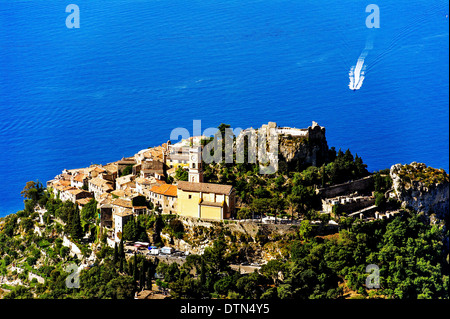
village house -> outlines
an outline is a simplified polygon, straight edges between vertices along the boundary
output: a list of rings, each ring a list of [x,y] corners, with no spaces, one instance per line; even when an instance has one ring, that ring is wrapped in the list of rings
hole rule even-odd
[[[103,227],[112,228],[113,224],[113,208],[112,204],[101,204],[103,205],[99,205],[100,213],[100,223],[101,227]]]
[[[70,181],[71,183],[70,185],[73,187],[79,188],[80,189],[86,186],[87,186],[88,176],[82,173],[76,173],[74,176],[73,174]]]
[[[118,175],[118,170],[119,172],[118,165],[115,163],[110,163],[108,164],[103,166],[103,167],[105,170],[105,172],[103,174],[103,179],[109,180],[114,182],[117,179]]]
[[[123,233],[123,227],[132,217],[136,215],[145,214],[147,210],[147,206],[133,205],[132,199],[117,198],[119,199],[113,199],[111,205],[106,206],[104,205],[100,207],[104,207],[103,212],[104,215],[103,218],[106,224],[108,221],[108,215],[110,211],[112,214],[114,229],[115,239],[116,241],[120,240],[118,233]],[[102,215],[102,208],[101,213]],[[111,210],[108,209],[111,208]]]
[[[135,180],[135,176],[131,174],[120,177],[119,176],[116,180],[116,190],[123,190],[127,188],[135,188],[136,186]]]
[[[135,180],[136,187],[135,189],[136,193],[142,194],[145,195],[146,191],[148,191],[156,182],[156,181],[153,177],[153,183],[151,179],[144,178],[138,177]]]
[[[119,242],[123,233],[123,229],[126,224],[133,216],[131,209],[125,209],[118,212],[113,212],[114,228],[114,241]]]
[[[93,178],[88,181],[88,190],[93,193],[96,200],[99,200],[101,195],[104,193],[108,193],[114,190],[114,186],[113,186],[112,182],[103,179],[98,177],[94,178]]]
[[[91,165],[88,169],[87,167],[87,172],[88,176],[90,179],[98,177],[100,173],[104,173],[107,171],[100,165]]]
[[[164,163],[167,150],[167,144],[165,143],[160,146],[158,146],[151,148],[145,149],[138,152],[134,157],[137,165],[150,160],[158,160]]]
[[[60,194],[68,187],[70,187],[70,181],[66,180],[53,180],[53,181],[50,185],[51,189],[52,188],[55,198],[59,198]],[[49,183],[47,183],[47,187],[49,187]]]
[[[171,144],[170,140],[167,143],[167,155],[165,161],[165,163],[171,172],[173,172],[180,166],[183,168],[188,168],[190,159],[190,150],[196,147],[200,147],[202,139],[206,139],[209,137],[203,136],[195,136],[187,139],[182,140],[175,144]]]
[[[113,199],[111,203],[113,207],[113,213],[120,212],[127,210],[130,210],[133,214],[137,215],[144,214],[146,213],[147,207],[142,205],[133,205],[132,199],[116,198],[118,199]]]
[[[68,200],[75,204],[77,200],[79,200],[85,198],[89,198],[89,199],[93,198],[93,194],[87,191],[76,188],[71,187],[71,189],[67,189],[67,190],[62,192],[61,195],[61,200],[64,201]]]
[[[70,200],[71,195],[70,192],[70,191],[75,190],[77,190],[77,188],[70,186],[65,186],[67,187],[63,187],[62,189],[59,193],[59,199],[64,202]]]
[[[163,180],[165,179],[164,172],[164,163],[160,161],[156,160],[152,160],[154,161],[148,161],[144,162],[141,164],[140,177],[143,178],[149,178],[154,177],[157,179]]]
[[[165,184],[156,185],[151,188],[149,192],[150,200],[154,205],[160,207],[163,214],[175,214],[177,211],[177,186],[163,183]]]
[[[124,188],[126,189],[116,190],[115,190],[110,193],[112,196],[112,198],[127,198],[131,197],[133,193],[131,188]]]
[[[179,165],[180,166],[184,168],[188,168],[189,164],[189,151],[190,147],[188,146],[182,146],[178,143],[174,145],[169,144],[169,152],[166,158],[165,162],[167,166],[170,169],[177,169]]]
[[[60,180],[66,180],[70,181],[70,180],[72,176],[72,172],[66,169],[64,169],[61,174],[57,175],[55,178],[55,179]]]
[[[134,156],[130,157],[125,157],[120,160],[113,163],[114,164],[117,166],[118,177],[119,176],[123,175],[123,172],[125,168],[129,166],[132,168],[136,163]]]

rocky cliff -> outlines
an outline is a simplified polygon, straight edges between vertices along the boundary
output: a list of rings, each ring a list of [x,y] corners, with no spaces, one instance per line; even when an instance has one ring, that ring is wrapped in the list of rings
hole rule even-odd
[[[328,160],[328,145],[325,136],[325,128],[318,125],[314,121],[312,125],[306,129],[307,133],[305,136],[294,136],[286,134],[279,134],[279,160],[285,162],[289,165],[295,165],[304,168],[310,165],[316,166],[320,166]]]
[[[422,211],[429,216],[433,214],[440,219],[448,218],[449,214],[449,175],[442,169],[437,169],[429,167],[422,163],[413,163],[405,165],[397,164],[392,166],[390,170],[390,175],[393,181],[394,192],[397,198],[402,204],[402,206],[408,206],[419,212]]]

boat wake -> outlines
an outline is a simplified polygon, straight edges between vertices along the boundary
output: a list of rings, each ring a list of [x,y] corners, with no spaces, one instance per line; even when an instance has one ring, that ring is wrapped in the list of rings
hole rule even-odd
[[[366,43],[366,45],[364,49],[360,55],[357,61],[356,65],[352,66],[349,72],[349,80],[350,78],[349,88],[354,91],[360,89],[365,78],[366,66],[364,63],[365,59],[367,56],[369,52],[373,47],[373,41],[370,37]]]

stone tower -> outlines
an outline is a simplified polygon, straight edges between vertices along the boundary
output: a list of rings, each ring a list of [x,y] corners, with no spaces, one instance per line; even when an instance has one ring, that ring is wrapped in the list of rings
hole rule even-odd
[[[202,157],[202,149],[199,145],[198,147],[193,147],[189,149],[189,182],[200,183],[198,182],[203,182],[203,178]]]

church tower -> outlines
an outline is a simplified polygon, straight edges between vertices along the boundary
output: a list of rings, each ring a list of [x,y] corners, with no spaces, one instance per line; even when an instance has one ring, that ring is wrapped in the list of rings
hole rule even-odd
[[[198,182],[203,182],[203,178],[202,157],[202,149],[199,145],[198,147],[194,147],[189,149],[189,182],[200,183]]]

